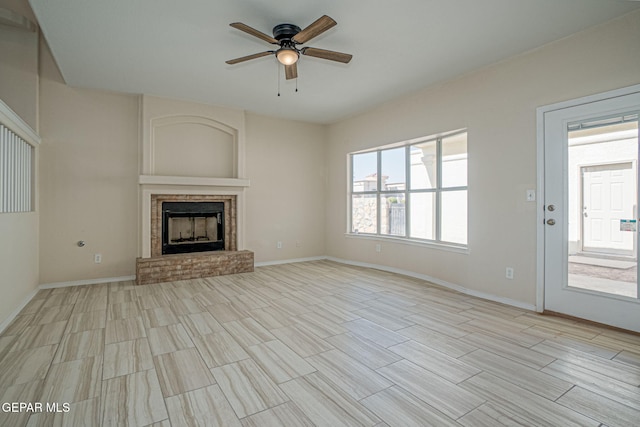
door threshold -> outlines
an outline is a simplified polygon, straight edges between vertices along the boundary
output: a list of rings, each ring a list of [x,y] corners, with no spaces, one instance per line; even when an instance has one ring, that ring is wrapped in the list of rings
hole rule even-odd
[[[580,251],[573,254],[569,255],[570,257],[574,256],[590,258],[599,259],[603,259],[623,261],[634,261],[632,262],[638,261],[636,257],[632,255],[614,254],[603,253],[597,252]]]
[[[562,318],[579,322],[609,330],[611,330],[631,334],[636,336],[640,336],[640,332],[635,331],[613,326],[585,319],[554,311],[544,310],[540,315],[545,315]]]

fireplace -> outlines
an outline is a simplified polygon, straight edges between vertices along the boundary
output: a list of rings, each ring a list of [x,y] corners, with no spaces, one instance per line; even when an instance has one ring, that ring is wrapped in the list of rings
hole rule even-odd
[[[136,285],[143,285],[249,272],[253,271],[254,265],[253,252],[246,250],[237,250],[237,195],[233,194],[150,194],[150,225],[151,257],[139,257],[136,261]]]
[[[142,95],[140,100],[139,203],[139,243],[136,264],[136,285],[144,285],[187,280],[253,271],[254,263],[253,252],[244,249],[243,231],[244,225],[245,191],[251,184],[245,177],[245,112]],[[182,160],[175,163],[176,155]]]
[[[168,255],[181,254],[192,252],[188,248],[202,248],[197,251],[208,252],[215,251],[219,253],[226,251],[237,251],[237,195],[172,194],[150,194],[151,225],[150,229],[151,257],[160,257]],[[169,214],[174,221],[169,232]],[[204,248],[213,241],[217,244]],[[206,236],[210,240],[205,240],[202,236]],[[177,240],[170,244],[169,240]],[[168,246],[170,252],[165,252]],[[186,206],[191,206],[187,211]],[[200,211],[204,207],[205,211]]]
[[[162,207],[162,255],[170,254],[225,250],[224,231],[224,202],[163,202]]]

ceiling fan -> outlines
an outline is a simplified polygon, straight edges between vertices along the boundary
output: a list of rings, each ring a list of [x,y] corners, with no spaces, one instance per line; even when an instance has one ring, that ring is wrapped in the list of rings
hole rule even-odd
[[[279,62],[285,66],[285,75],[287,80],[297,78],[297,64],[300,54],[348,64],[353,55],[334,51],[310,47],[297,48],[299,44],[303,44],[321,34],[336,25],[336,21],[326,15],[324,15],[302,30],[296,25],[283,23],[275,26],[272,31],[273,37],[240,22],[231,23],[230,26],[272,44],[280,46],[275,50],[271,50],[250,55],[226,61],[230,65],[274,54]]]

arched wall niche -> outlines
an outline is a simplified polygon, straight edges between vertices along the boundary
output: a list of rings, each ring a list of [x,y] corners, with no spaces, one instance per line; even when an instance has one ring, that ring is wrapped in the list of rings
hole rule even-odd
[[[238,130],[218,121],[205,117],[189,115],[177,115],[150,119],[150,175],[208,178],[238,178]]]

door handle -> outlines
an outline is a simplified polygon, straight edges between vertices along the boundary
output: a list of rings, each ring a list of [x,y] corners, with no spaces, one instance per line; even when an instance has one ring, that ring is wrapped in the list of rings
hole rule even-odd
[[[552,226],[555,225],[556,222],[555,219],[549,219],[545,222],[547,222],[547,224]]]

